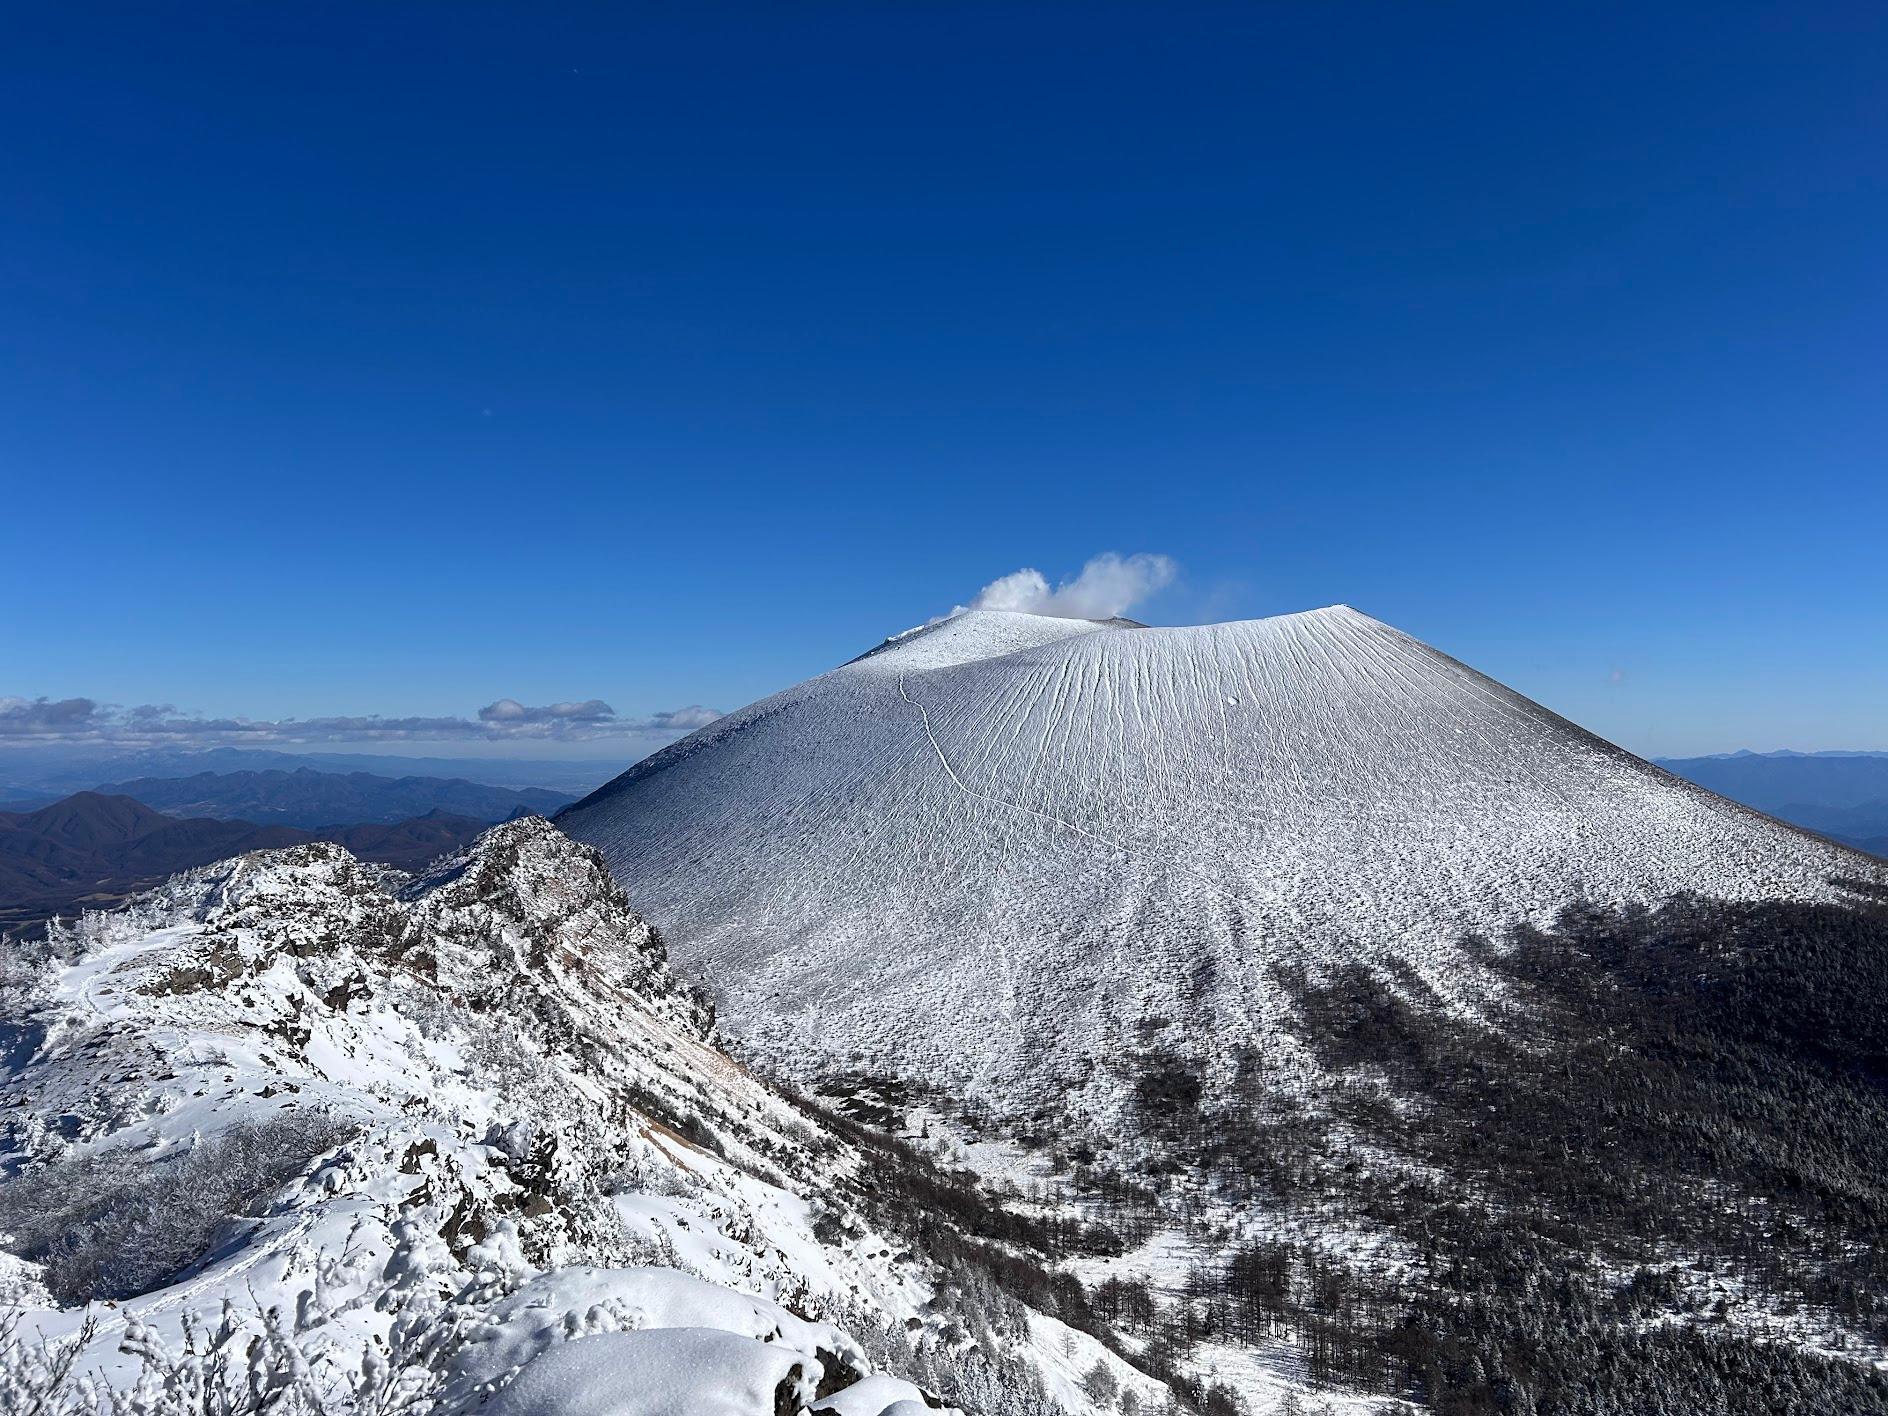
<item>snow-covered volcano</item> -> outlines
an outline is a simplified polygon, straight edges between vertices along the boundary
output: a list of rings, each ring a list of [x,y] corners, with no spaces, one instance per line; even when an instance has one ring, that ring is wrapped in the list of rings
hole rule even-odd
[[[566,832],[600,849],[618,878],[665,931],[680,960],[720,992],[732,1028],[789,1066],[812,1052],[1019,1100],[1052,1088],[1110,1088],[1106,1059],[1154,1026],[1209,1062],[1231,1047],[1276,1034],[1295,979],[1358,958],[1467,1002],[1480,985],[1460,936],[1550,914],[1572,899],[1654,900],[1683,889],[1735,897],[1824,895],[1828,877],[1869,872],[1861,858],[1679,781],[1426,645],[1343,606],[1256,621],[1171,629],[978,611],[896,638],[857,660],[728,716],[634,767],[558,818]]]

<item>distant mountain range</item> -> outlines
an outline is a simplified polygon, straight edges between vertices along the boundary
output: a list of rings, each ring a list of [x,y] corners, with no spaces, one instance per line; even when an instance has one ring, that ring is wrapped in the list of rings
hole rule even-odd
[[[1761,754],[1749,752],[1694,758],[1658,759],[1659,767],[1776,817],[1878,855],[1888,856],[1888,753],[1785,752]]]
[[[1767,752],[1759,752],[1749,749],[1740,749],[1735,751],[1711,754],[1701,754],[1694,758],[1651,759],[1657,761],[1724,761],[1750,758],[1773,759],[1824,758],[1877,758],[1888,759],[1888,751],[1835,749],[1807,752],[1790,749],[1779,749]]]
[[[255,850],[285,847],[319,839],[338,842],[363,859],[415,870],[441,854],[464,847],[488,827],[486,820],[435,811],[397,824],[369,823],[310,831],[283,824],[261,825],[245,820],[177,819],[125,795],[82,792],[32,812],[0,812],[0,932],[29,930],[54,915],[69,915],[85,908],[107,908],[177,872]]]
[[[414,870],[441,854],[464,847],[491,824],[524,815],[549,815],[573,800],[566,794],[537,787],[511,788],[452,778],[327,772],[301,767],[197,773],[182,777],[144,776],[79,792],[46,804],[30,798],[0,812],[0,930],[32,928],[53,915],[106,907],[177,872],[243,853],[318,840],[336,841],[364,859]]]
[[[177,778],[208,772],[226,774],[311,768],[324,773],[363,772],[390,778],[413,776],[465,780],[499,786],[538,787],[578,794],[591,790],[621,768],[618,761],[471,757],[453,758],[352,753],[294,753],[256,748],[102,750],[94,747],[10,743],[0,757],[0,801],[49,800],[105,783],[147,778]]]
[[[319,828],[341,823],[395,823],[436,812],[493,823],[524,813],[550,815],[575,799],[568,795],[536,787],[518,789],[486,785],[462,779],[421,776],[385,777],[362,772],[330,773],[303,767],[293,770],[206,772],[184,777],[145,777],[97,786],[98,793],[127,796],[168,815],[246,820],[262,824]]]

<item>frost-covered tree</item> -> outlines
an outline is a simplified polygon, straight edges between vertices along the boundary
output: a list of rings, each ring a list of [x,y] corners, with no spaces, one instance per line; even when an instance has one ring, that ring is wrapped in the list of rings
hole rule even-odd
[[[1098,1359],[1082,1380],[1084,1392],[1098,1406],[1106,1406],[1114,1403],[1119,1392],[1119,1382],[1104,1361]]]

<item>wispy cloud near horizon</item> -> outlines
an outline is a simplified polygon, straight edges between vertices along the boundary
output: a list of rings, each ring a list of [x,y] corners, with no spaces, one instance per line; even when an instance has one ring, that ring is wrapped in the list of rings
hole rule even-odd
[[[600,699],[532,706],[511,698],[499,698],[468,717],[385,716],[371,715],[276,719],[213,717],[184,713],[170,705],[118,706],[83,697],[60,699],[0,696],[0,744],[66,744],[132,748],[166,746],[267,746],[399,741],[422,742],[570,742],[672,738],[716,720],[720,713],[698,704],[631,718],[622,717]]]

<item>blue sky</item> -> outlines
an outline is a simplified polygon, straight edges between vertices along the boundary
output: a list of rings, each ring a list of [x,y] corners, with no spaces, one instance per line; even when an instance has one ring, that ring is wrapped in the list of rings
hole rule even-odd
[[[1888,747],[1888,402],[1882,395],[1888,308],[1888,12],[1877,6],[374,6],[41,7],[12,14],[0,66],[0,396],[0,697],[175,706],[180,716],[477,718],[480,707],[608,704],[628,723],[700,704],[727,709],[830,665],[1026,566],[1061,581],[1101,551],[1171,556],[1178,576],[1136,612],[1165,623],[1259,616],[1344,600],[1414,633],[1639,752]]]

